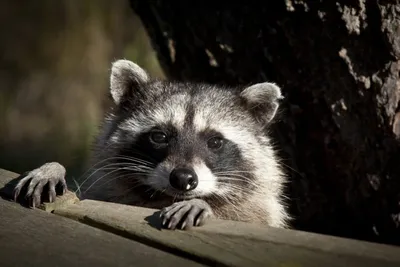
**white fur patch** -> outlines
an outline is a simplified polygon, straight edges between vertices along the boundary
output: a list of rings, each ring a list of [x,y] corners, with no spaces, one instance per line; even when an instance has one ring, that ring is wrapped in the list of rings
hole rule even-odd
[[[199,159],[196,159],[193,164],[193,168],[197,175],[198,179],[198,185],[193,191],[193,193],[200,195],[205,195],[210,194],[214,192],[215,193],[217,189],[217,179],[203,161]]]
[[[153,127],[154,123],[154,118],[150,117],[146,114],[140,113],[135,116],[135,118],[132,118],[127,120],[118,127],[122,130],[128,131],[133,137],[134,137],[141,133],[146,131],[152,127]]]
[[[246,159],[254,165],[254,174],[260,179],[265,179],[268,183],[272,183],[276,181],[281,181],[282,174],[275,159],[274,151],[270,148],[260,144],[261,138],[264,144],[268,143],[268,137],[258,137],[259,139],[256,138],[253,133],[246,129],[237,125],[226,122],[213,127],[218,131],[227,139],[233,142],[238,145],[243,156]],[[270,184],[272,189],[274,187]]]
[[[147,131],[156,126],[161,124],[170,123],[179,130],[183,128],[186,114],[186,95],[172,95],[162,106],[151,109],[151,107],[147,110],[140,113],[129,119],[119,126],[120,129],[128,131],[134,136]]]
[[[193,120],[193,124],[196,132],[200,132],[207,128],[207,115],[205,111],[200,109],[196,110]]]
[[[181,129],[183,128],[186,115],[187,105],[186,107],[188,100],[189,100],[187,95],[181,94],[177,94],[179,95],[174,95],[169,98],[164,104],[165,105],[164,107],[160,109],[160,113],[164,113],[164,117],[161,119],[164,119],[164,122],[167,121],[171,122],[177,129]]]
[[[221,125],[215,125],[213,128],[217,131],[221,133],[224,137],[225,138],[233,142],[234,143],[238,144],[241,149],[245,149],[249,147],[253,144],[255,144],[256,140],[253,134],[246,129],[242,127],[239,127],[224,123],[219,124]]]
[[[216,192],[217,188],[217,179],[203,161],[199,159],[195,159],[191,165],[196,174],[198,178],[198,186],[191,192],[198,196],[207,195]],[[170,187],[169,180],[169,176],[171,172],[175,166],[168,161],[164,161],[164,162],[156,167],[152,175],[148,177],[147,184],[159,190],[163,190]]]

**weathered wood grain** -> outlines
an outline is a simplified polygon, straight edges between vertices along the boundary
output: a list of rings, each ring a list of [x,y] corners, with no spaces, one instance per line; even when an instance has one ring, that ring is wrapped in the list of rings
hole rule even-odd
[[[0,199],[0,266],[4,267],[27,266],[64,266],[68,267],[75,266],[201,266],[201,264],[188,260],[122,237],[75,221],[38,210],[27,209],[15,203]]]
[[[0,204],[0,213],[2,217],[0,224],[0,242],[1,259],[8,266],[24,265],[39,266],[44,262],[60,266],[74,265],[78,262],[106,266],[130,265],[134,262],[139,265],[158,264],[158,260],[165,260],[164,265],[182,264],[187,267],[196,263],[214,266],[363,266],[400,266],[400,248],[396,247],[304,232],[266,227],[261,225],[230,221],[212,220],[204,226],[187,231],[173,231],[162,229],[158,211],[139,207],[89,200],[66,202],[62,205],[56,205],[51,209],[54,214],[24,208],[17,204],[2,200]],[[3,187],[19,175],[0,170],[0,185],[4,198],[7,194]],[[6,259],[5,255],[14,255],[10,259]],[[15,255],[26,255],[19,258]]]

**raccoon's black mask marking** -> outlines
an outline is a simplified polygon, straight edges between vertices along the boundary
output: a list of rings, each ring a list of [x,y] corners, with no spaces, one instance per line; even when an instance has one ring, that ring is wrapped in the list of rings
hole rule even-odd
[[[168,159],[175,167],[171,171],[176,168],[183,167],[191,167],[195,157],[202,160],[209,169],[216,175],[218,181],[218,173],[238,171],[243,173],[235,173],[234,179],[229,180],[228,178],[222,179],[219,182],[226,184],[231,183],[250,190],[252,187],[250,181],[254,180],[253,175],[246,175],[247,180],[237,179],[238,174],[251,173],[251,164],[244,159],[237,144],[224,138],[222,134],[212,130],[206,130],[199,133],[195,133],[192,123],[187,123],[183,129],[178,130],[172,124],[160,125],[153,128],[149,131],[139,134],[133,142],[129,143],[125,143],[121,149],[120,154],[127,157],[135,158],[150,162],[156,166]],[[166,134],[169,144],[160,146],[153,143],[150,139],[153,132],[160,132]],[[215,151],[207,147],[207,141],[214,137],[219,137],[223,139],[223,144],[221,148]],[[144,176],[138,179],[146,179]],[[230,176],[225,174],[224,176]]]

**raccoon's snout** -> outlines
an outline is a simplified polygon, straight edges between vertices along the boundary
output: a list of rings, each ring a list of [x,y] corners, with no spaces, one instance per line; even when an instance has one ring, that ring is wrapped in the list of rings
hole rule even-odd
[[[178,190],[183,191],[188,191],[192,190],[196,188],[198,184],[198,178],[194,170],[186,168],[175,168],[170,174],[170,178],[169,178],[171,186]]]

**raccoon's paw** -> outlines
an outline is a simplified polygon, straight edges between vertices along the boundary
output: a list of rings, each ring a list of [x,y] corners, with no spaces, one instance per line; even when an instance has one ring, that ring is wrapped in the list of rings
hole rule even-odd
[[[177,227],[183,230],[186,230],[194,226],[202,226],[209,217],[213,216],[213,212],[211,208],[208,203],[203,200],[197,199],[192,199],[185,201],[177,202],[168,207],[163,208],[161,211],[161,216],[160,216],[163,220],[162,224],[167,228],[173,230],[177,228]]]
[[[20,194],[22,189],[27,185],[27,192],[25,196],[29,201],[30,205],[34,208],[39,206],[41,204],[41,200],[44,187],[48,185],[49,190],[48,194],[49,202],[55,201],[57,193],[56,192],[56,186],[59,185],[61,186],[61,190],[60,195],[64,194],[67,190],[67,186],[65,178],[66,171],[64,167],[60,164],[56,162],[52,162],[44,164],[40,167],[29,172],[19,181],[14,190],[14,200],[17,201],[17,199]]]

